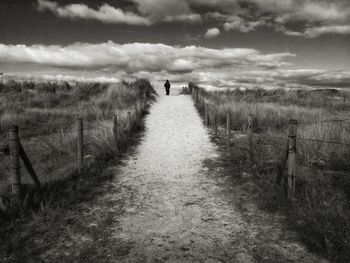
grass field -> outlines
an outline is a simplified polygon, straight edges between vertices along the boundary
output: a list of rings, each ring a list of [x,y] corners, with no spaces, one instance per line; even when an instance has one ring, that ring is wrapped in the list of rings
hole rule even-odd
[[[232,132],[230,152],[233,164],[245,163],[241,173],[247,172],[252,175],[260,190],[259,198],[262,206],[269,209],[286,211],[288,219],[293,227],[300,229],[304,239],[313,247],[321,251],[333,260],[341,262],[350,257],[350,196],[349,192],[350,184],[350,92],[330,89],[318,90],[286,90],[282,89],[270,90],[241,90],[237,89],[221,91],[207,91],[200,89],[200,102],[197,106],[200,113],[204,114],[204,110],[201,106],[202,99],[208,104],[210,115],[213,119],[216,110],[220,127],[225,128],[226,113],[230,111]],[[297,172],[295,201],[292,205],[281,198],[281,193],[276,188],[276,181],[283,167],[282,163],[285,158],[287,145],[288,125],[290,119],[296,119],[299,123],[297,137],[318,140],[312,141],[297,140]],[[253,114],[254,123],[253,146],[250,150],[246,134],[248,114]],[[340,122],[321,122],[325,120],[341,120],[348,120]],[[344,143],[343,145],[327,143],[323,141]]]
[[[104,83],[80,83],[70,84],[66,82],[18,82],[12,81],[0,86],[0,141],[3,151],[0,155],[0,185],[3,193],[8,192],[9,180],[9,159],[7,146],[8,140],[8,128],[14,124],[19,126],[21,142],[41,181],[45,182],[58,180],[68,177],[76,167],[76,125],[78,117],[84,119],[84,142],[86,162],[89,165],[116,156],[116,147],[112,129],[113,125],[112,121],[114,113],[118,115],[118,146],[122,151],[128,143],[128,134],[126,130],[130,128],[127,119],[129,110],[134,115],[136,101],[141,99],[142,94],[146,94],[146,100],[154,99],[155,93],[149,81],[141,79],[131,83],[112,84]],[[21,169],[23,184],[32,183],[25,169]],[[137,120],[136,126],[140,126],[140,120]]]

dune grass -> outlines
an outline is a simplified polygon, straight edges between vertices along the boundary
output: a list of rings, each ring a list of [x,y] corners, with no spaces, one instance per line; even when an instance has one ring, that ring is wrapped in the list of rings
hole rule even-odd
[[[317,249],[333,260],[339,262],[346,262],[350,257],[350,195],[348,190],[350,186],[350,147],[345,145],[332,144],[321,141],[339,142],[350,145],[350,121],[323,123],[313,123],[318,121],[341,119],[349,119],[350,113],[350,93],[345,91],[329,90],[265,90],[261,89],[251,90],[226,90],[206,91],[199,88],[199,102],[196,107],[203,115],[202,100],[208,105],[211,119],[216,111],[219,125],[224,129],[227,111],[231,116],[231,124],[232,134],[230,151],[233,163],[245,162],[245,169],[242,173],[247,171],[252,174],[260,190],[259,201],[262,206],[273,210],[280,209],[287,211],[287,218],[293,228],[299,229],[302,237],[310,246]],[[296,119],[299,123],[298,128],[296,193],[294,204],[287,202],[276,187],[277,176],[281,174],[286,153],[289,119]],[[253,115],[254,123],[253,148],[249,148],[246,134],[249,114]],[[300,138],[320,140],[318,141],[305,141]],[[190,84],[194,90],[198,88],[194,84]]]
[[[141,124],[141,119],[134,119],[132,128],[127,119],[129,110],[134,115],[136,104],[144,93],[146,101],[154,99],[156,94],[149,80],[141,79],[130,83],[124,82],[120,84],[92,83],[79,83],[71,84],[64,82],[53,83],[49,82],[42,83],[28,82],[10,82],[0,87],[0,145],[6,145],[8,141],[8,128],[14,124],[19,126],[21,142],[29,157],[42,183],[66,179],[76,170],[76,140],[77,136],[76,125],[78,118],[83,118],[84,124],[84,136],[85,160],[88,165],[98,162],[102,162],[112,158],[126,149],[130,138],[128,130],[137,130]],[[0,193],[5,193],[9,191],[9,157],[6,153],[0,153]],[[118,145],[116,145],[115,138],[113,134],[113,115],[118,115]],[[22,179],[23,184],[31,184],[31,180],[25,169],[21,169]]]
[[[200,95],[208,104],[212,111],[216,110],[218,115],[218,121],[220,125],[225,125],[227,112],[230,112],[231,118],[231,129],[238,131],[246,131],[248,116],[252,113],[255,123],[254,132],[258,134],[288,135],[288,130],[289,120],[294,119],[299,122],[298,129],[298,137],[306,139],[314,139],[323,141],[338,142],[346,144],[350,144],[350,121],[325,123],[313,123],[328,120],[345,119],[350,120],[350,100],[343,100],[339,102],[333,91],[326,99],[329,103],[333,99],[334,104],[338,104],[339,111],[335,111],[333,106],[322,107],[323,98],[315,96],[315,91],[286,91],[276,90],[266,91],[256,90],[256,94],[253,90],[245,91],[241,91],[236,89],[232,91],[218,91],[208,92],[203,90]],[[350,171],[349,160],[350,151],[349,147],[331,144],[306,141],[299,141],[299,162],[304,165],[324,163],[328,168],[346,171]],[[303,94],[301,101],[298,101],[295,96],[300,93]],[[348,96],[346,92],[338,92],[344,97]],[[326,89],[320,94],[328,94]],[[289,101],[288,98],[294,98]],[[309,105],[318,105],[314,107]]]

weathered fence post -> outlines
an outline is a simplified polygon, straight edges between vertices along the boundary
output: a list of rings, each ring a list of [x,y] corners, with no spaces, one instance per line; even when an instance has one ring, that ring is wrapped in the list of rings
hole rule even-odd
[[[113,119],[113,131],[114,139],[115,143],[116,151],[118,151],[118,118],[117,114],[114,114]]]
[[[38,188],[42,187],[39,179],[28,157],[21,143],[19,143],[19,150],[20,156],[29,174],[34,182],[35,186]]]
[[[144,104],[143,100],[141,100],[139,101],[140,113],[141,118],[142,117],[144,109]]]
[[[137,100],[134,106],[135,108],[135,118],[136,124],[138,122],[139,118],[139,111],[138,106],[138,102]]]
[[[290,201],[294,198],[295,190],[295,186],[296,166],[296,149],[297,129],[297,120],[290,120],[289,125],[288,146],[288,170],[287,177],[288,175],[287,182],[287,197]]]
[[[133,128],[132,116],[130,111],[128,111],[128,136],[131,137],[132,128]]]
[[[226,143],[228,147],[230,142],[231,124],[231,115],[229,111],[226,114],[226,134],[227,138]]]
[[[231,131],[231,118],[229,110],[226,114],[226,134],[229,135]]]
[[[146,108],[147,104],[147,98],[146,93],[143,93],[142,99],[143,109]]]
[[[254,115],[250,114],[248,116],[248,128],[247,132],[249,144],[249,150],[252,151],[253,145],[252,137],[253,131],[253,116]]]
[[[209,113],[208,104],[205,104],[205,124],[208,125],[210,124],[209,121],[210,123],[209,118]]]
[[[139,117],[141,120],[142,116],[143,109],[142,106],[142,101],[139,100],[137,103],[139,111]]]
[[[11,193],[16,196],[20,198],[21,190],[21,186],[20,165],[20,161],[19,157],[20,149],[20,145],[18,133],[18,127],[19,126],[15,125],[10,128],[9,135],[10,158],[11,162]]]
[[[218,116],[217,109],[215,109],[214,112],[214,123],[213,121],[215,135],[219,134],[218,133]]]
[[[250,162],[251,164],[252,172],[255,176],[256,175],[255,168],[254,157],[253,140],[253,116],[254,115],[250,114],[248,116],[248,130],[247,128],[248,144],[249,150],[248,150]]]
[[[84,156],[83,147],[83,119],[81,118],[78,119],[77,132],[77,163],[79,171],[81,172],[83,168],[83,160]]]

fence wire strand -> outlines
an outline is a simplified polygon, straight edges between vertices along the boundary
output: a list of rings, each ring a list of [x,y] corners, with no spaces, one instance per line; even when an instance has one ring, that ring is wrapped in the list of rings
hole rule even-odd
[[[298,125],[305,125],[303,126],[317,124],[328,123],[343,122],[345,122],[350,121],[350,119],[335,119],[331,120],[327,120],[312,122],[298,122]]]
[[[350,147],[350,144],[346,143],[339,142],[335,141],[328,141],[317,139],[307,138],[297,137],[297,140],[308,141],[317,142],[331,144],[341,145],[348,146]]]

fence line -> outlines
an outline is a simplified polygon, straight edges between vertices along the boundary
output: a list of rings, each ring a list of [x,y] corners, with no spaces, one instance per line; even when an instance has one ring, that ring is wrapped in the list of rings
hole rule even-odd
[[[350,121],[350,119],[334,119],[332,120],[325,120],[317,122],[297,122],[297,120],[290,120],[289,125],[289,130],[288,135],[280,135],[276,134],[272,135],[262,135],[272,138],[288,139],[285,154],[283,161],[277,173],[276,184],[282,188],[288,200],[293,201],[295,197],[296,165],[297,153],[296,149],[298,140],[317,142],[333,144],[346,146],[350,146],[350,144],[341,142],[298,137],[297,128],[300,126],[322,123],[328,123],[345,122]],[[217,135],[217,124],[218,120],[216,107],[210,107],[208,103],[203,99],[201,90],[197,87],[192,89],[192,93],[193,99],[198,110],[203,116],[205,124],[212,127]],[[248,158],[251,163],[252,172],[255,176],[260,177],[256,172],[253,157],[253,138],[256,134],[253,133],[255,129],[254,116],[249,113],[244,130],[246,131],[248,143]],[[230,137],[232,126],[231,113],[229,109],[226,113],[225,137],[227,146],[230,146],[231,135]],[[287,172],[286,176],[283,176],[285,168],[287,168]],[[210,108],[213,109],[212,115],[210,112]],[[214,116],[214,120],[210,119]]]
[[[9,128],[8,137],[8,144],[1,145],[0,151],[4,151],[5,155],[10,154],[11,186],[11,195],[16,197],[17,202],[21,202],[22,196],[21,170],[20,163],[21,158],[35,186],[39,189],[42,185],[39,179],[27,154],[21,143],[21,140],[26,139],[24,140],[45,136],[62,135],[62,130],[57,132],[39,135],[19,137],[20,132],[17,125],[14,125]],[[77,121],[76,127],[65,130],[65,133],[76,133],[76,161],[75,161],[78,172],[83,172],[85,161],[84,136],[85,138],[84,131],[88,131],[96,129],[96,127],[91,127],[87,128],[84,124],[83,118],[78,118]],[[127,133],[128,137],[129,138],[141,119],[148,105],[147,101],[141,101],[137,100],[134,110],[128,111],[126,116],[127,120],[127,125],[122,131]],[[114,114],[112,131],[116,147],[116,151],[118,151],[119,138],[118,137],[118,118],[116,114]],[[146,100],[146,96],[142,96],[142,100]]]
[[[334,141],[329,141],[317,139],[307,138],[298,137],[297,139],[299,140],[306,141],[320,142],[321,143],[334,144],[339,145],[350,146],[350,144]]]
[[[56,135],[58,136],[62,134],[76,133],[77,131],[78,130],[74,127],[71,127],[67,129],[61,129],[54,132],[50,132],[46,133],[37,134],[25,136],[20,135],[21,139],[29,140],[30,139],[38,138],[48,136],[52,136]],[[87,131],[91,131],[96,129],[96,127],[94,126],[88,126],[90,127],[85,126],[84,128],[84,132]],[[90,123],[89,121],[88,123]]]
[[[54,135],[60,136],[63,134],[77,133],[77,131],[76,127],[69,127],[71,128],[56,130],[58,131],[45,133],[30,135],[20,135],[20,139],[22,140],[26,140],[35,139],[47,136],[56,136]],[[135,120],[139,120],[140,116],[146,105],[142,102],[140,103],[135,104],[135,108],[133,112],[127,112],[127,116],[129,120],[131,115],[135,114]],[[91,131],[96,130],[96,126],[90,126],[84,125],[84,127],[83,132],[87,132]],[[6,130],[0,131],[5,134],[7,141],[9,137],[8,135],[11,128],[11,127]],[[7,149],[8,144],[4,145],[0,144],[0,152],[4,151],[5,145]],[[114,114],[112,119],[111,120],[113,123]],[[130,126],[130,123],[128,123],[127,126]],[[139,105],[136,109],[137,104]]]
[[[309,122],[299,122],[298,125],[306,125],[304,126],[308,125],[319,124],[326,123],[341,122],[345,122],[350,121],[350,119],[335,119],[333,120],[325,120],[321,121]]]

